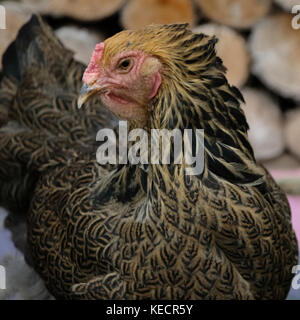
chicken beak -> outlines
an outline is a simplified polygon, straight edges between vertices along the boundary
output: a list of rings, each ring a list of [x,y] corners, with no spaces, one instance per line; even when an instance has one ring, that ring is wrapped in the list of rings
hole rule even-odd
[[[83,86],[81,88],[77,103],[78,107],[79,110],[91,97],[95,95],[97,91],[92,87],[87,85],[88,84],[83,84]]]
[[[105,88],[103,87],[94,86],[90,86],[86,84],[83,84],[82,88],[81,88],[79,96],[77,102],[78,109],[79,109],[92,97],[98,93],[99,93],[105,90]]]

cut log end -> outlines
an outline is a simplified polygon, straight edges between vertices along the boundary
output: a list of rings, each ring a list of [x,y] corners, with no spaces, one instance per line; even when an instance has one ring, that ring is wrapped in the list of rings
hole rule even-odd
[[[104,40],[104,36],[90,30],[82,28],[79,28],[75,26],[65,26],[56,30],[56,34],[63,44],[67,48],[73,51],[75,55],[74,56],[75,59],[87,65],[89,62],[94,49],[96,44]]]
[[[281,110],[274,100],[263,91],[251,88],[246,88],[242,90],[242,92],[246,103],[242,107],[245,113],[250,129],[248,133],[250,142],[254,150],[257,160],[266,160],[274,158],[281,155],[285,149],[285,145],[283,131],[283,122]]]
[[[294,110],[287,114],[286,121],[284,127],[284,131],[285,139],[287,146],[288,150],[295,155],[300,159],[300,146],[299,142],[300,132],[300,107],[295,110]]]
[[[246,43],[243,37],[237,32],[232,29],[225,26],[221,26],[216,24],[205,24],[197,27],[192,30],[195,32],[201,32],[211,36],[215,35],[219,40],[216,46],[216,50],[217,54],[222,60],[227,69],[227,73],[226,75],[229,83],[238,87],[242,87],[245,83],[249,75],[250,62],[250,58]]]
[[[288,11],[289,12],[291,12],[292,8],[296,5],[299,5],[300,4],[299,0],[275,0],[276,3],[284,9]]]
[[[105,18],[115,13],[123,6],[124,0],[75,0],[77,1],[71,0],[22,0],[26,5],[34,11],[59,17],[60,16],[66,16],[75,19],[83,21],[87,21],[100,20]]]
[[[286,13],[280,13],[266,18],[255,26],[252,34],[250,38],[250,50],[253,58],[252,71],[257,76],[269,87],[284,97],[294,99],[300,101],[300,58],[299,54],[300,50],[300,35],[299,30],[294,30],[291,24],[293,16]]]
[[[196,19],[191,0],[131,0],[124,7],[121,14],[121,22],[125,29],[138,29],[150,24],[155,23],[160,24],[183,23],[189,23],[192,27],[195,23]]]
[[[195,0],[204,15],[216,22],[237,28],[246,29],[251,27],[260,19],[268,13],[271,7],[272,0],[251,0],[253,1],[245,0]]]

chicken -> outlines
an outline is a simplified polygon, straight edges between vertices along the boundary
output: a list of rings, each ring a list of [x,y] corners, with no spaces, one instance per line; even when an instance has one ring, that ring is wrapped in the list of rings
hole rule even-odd
[[[293,276],[291,271],[297,260],[298,251],[296,238],[291,225],[290,210],[286,197],[266,170],[256,163],[247,135],[248,126],[240,105],[243,99],[238,89],[229,85],[225,76],[225,69],[215,52],[216,39],[200,34],[194,34],[186,24],[152,25],[140,30],[122,32],[97,45],[90,63],[83,76],[83,85],[78,100],[79,112],[73,103],[65,107],[71,115],[68,129],[63,131],[59,125],[66,123],[61,113],[48,125],[41,115],[53,114],[58,108],[53,98],[44,103],[45,96],[58,93],[52,88],[65,88],[64,99],[69,91],[75,102],[74,73],[67,62],[68,55],[55,61],[68,68],[52,70],[55,62],[51,55],[37,54],[32,61],[49,64],[46,68],[54,77],[39,78],[40,73],[33,72],[28,61],[23,64],[30,74],[28,86],[17,84],[18,89],[28,92],[9,108],[25,109],[30,116],[21,111],[12,117],[22,124],[22,135],[13,129],[0,131],[0,155],[4,168],[10,165],[9,161],[25,167],[23,175],[28,172],[35,177],[28,212],[28,244],[33,266],[44,280],[49,291],[58,299],[285,299]],[[103,166],[98,163],[90,132],[82,119],[89,118],[94,109],[95,120],[103,114],[102,104],[116,117],[128,121],[129,128],[144,128],[149,135],[151,129],[204,129],[204,171],[197,175],[186,175],[186,164],[149,164],[145,167],[129,163]],[[43,44],[40,39],[50,32],[39,18],[34,17],[23,29],[29,37],[28,53],[35,49],[35,44]],[[80,137],[73,140],[69,130],[78,125],[82,130]],[[56,41],[51,34],[47,40],[51,47]],[[4,143],[6,136],[12,143]],[[33,112],[36,106],[40,112]]]

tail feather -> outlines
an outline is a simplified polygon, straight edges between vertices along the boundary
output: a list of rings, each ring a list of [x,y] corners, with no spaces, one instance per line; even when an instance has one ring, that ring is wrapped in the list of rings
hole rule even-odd
[[[20,82],[29,69],[36,68],[44,69],[49,71],[59,79],[59,77],[64,78],[64,72],[66,68],[71,62],[73,58],[73,53],[65,48],[48,25],[45,23],[39,15],[33,15],[32,17],[20,30],[15,41],[11,44],[3,56],[2,62],[4,75],[12,76]]]
[[[65,48],[48,25],[37,15],[33,15],[30,21],[21,28],[15,40],[9,47],[2,58],[3,68],[0,78],[0,204],[10,208],[16,207],[20,209],[23,202],[25,212],[29,202],[24,199],[30,199],[34,184],[38,176],[43,170],[47,170],[52,166],[63,165],[71,159],[83,153],[95,150],[96,132],[103,127],[114,127],[116,119],[94,99],[89,104],[84,110],[77,110],[77,99],[82,82],[81,81],[85,66],[73,59],[73,53]]]
[[[9,46],[5,52],[2,57],[2,75],[3,77],[7,76],[11,77],[16,80],[20,81],[21,79],[20,71],[15,41],[9,45]]]

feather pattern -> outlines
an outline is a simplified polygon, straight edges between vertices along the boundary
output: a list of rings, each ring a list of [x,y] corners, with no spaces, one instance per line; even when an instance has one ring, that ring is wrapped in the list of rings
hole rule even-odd
[[[24,68],[50,60],[50,65],[68,60],[60,68],[47,70],[50,74],[40,77],[32,70],[19,72],[22,79],[15,80],[15,86],[3,93],[9,107],[10,121],[14,120],[21,127],[20,132],[7,126],[0,130],[1,179],[5,178],[12,166],[19,168],[19,183],[11,187],[15,190],[25,183],[23,194],[29,190],[24,177],[34,176],[28,212],[28,238],[31,258],[34,266],[44,280],[50,292],[58,298],[71,299],[284,299],[288,291],[292,277],[291,268],[297,261],[297,242],[291,225],[290,210],[285,196],[266,170],[256,163],[247,135],[248,126],[240,104],[243,100],[239,91],[228,84],[222,62],[215,54],[216,39],[192,33],[185,24],[161,26],[153,25],[139,31],[125,31],[105,41],[104,61],[107,65],[119,51],[135,49],[159,58],[163,67],[163,81],[159,92],[149,105],[150,114],[146,129],[204,129],[204,141],[205,153],[203,174],[196,176],[185,175],[185,165],[149,165],[146,171],[135,165],[100,166],[96,161],[95,146],[91,138],[93,132],[109,119],[95,100],[83,113],[76,112],[74,102],[83,70],[66,53],[67,59],[51,58],[49,52],[38,53],[44,40],[50,41],[51,54],[56,47],[65,52],[39,17],[34,17],[22,31],[16,41],[26,33],[31,37]],[[12,81],[6,71],[5,81]],[[1,200],[5,193],[1,189]]]

